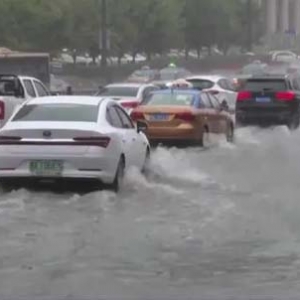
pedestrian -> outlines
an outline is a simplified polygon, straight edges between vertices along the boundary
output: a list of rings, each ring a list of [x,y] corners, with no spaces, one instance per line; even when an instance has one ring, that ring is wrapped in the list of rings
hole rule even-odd
[[[67,95],[73,95],[73,91],[71,86],[68,86],[66,92]]]

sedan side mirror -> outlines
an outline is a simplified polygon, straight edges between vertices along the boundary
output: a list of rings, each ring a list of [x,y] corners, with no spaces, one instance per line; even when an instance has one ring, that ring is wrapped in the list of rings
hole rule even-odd
[[[142,121],[137,121],[137,131],[138,133],[142,132],[145,133],[147,131],[148,127],[147,123]]]

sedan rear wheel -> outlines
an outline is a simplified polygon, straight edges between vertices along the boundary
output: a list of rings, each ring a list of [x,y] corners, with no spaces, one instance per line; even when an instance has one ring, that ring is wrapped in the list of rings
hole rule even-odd
[[[207,127],[206,126],[203,130],[203,131],[202,135],[200,139],[200,143],[199,143],[201,147],[206,148],[208,148],[210,144],[210,136],[209,131]]]
[[[145,159],[144,164],[142,170],[141,170],[143,174],[147,174],[149,170],[150,158],[150,152],[149,148],[147,148],[145,156]]]
[[[2,191],[5,193],[11,192],[12,191],[16,188],[16,184],[11,180],[7,179],[7,180],[4,179],[3,181],[2,179],[0,183]]]
[[[123,157],[121,157],[119,161],[118,166],[116,172],[116,174],[113,182],[109,187],[109,189],[117,193],[118,192],[120,191],[124,177],[125,171],[125,161]]]
[[[296,112],[292,117],[288,124],[289,129],[292,130],[298,129],[300,124],[300,112]]]
[[[229,124],[227,130],[226,134],[226,138],[227,142],[232,143],[234,142],[234,128],[232,124]]]

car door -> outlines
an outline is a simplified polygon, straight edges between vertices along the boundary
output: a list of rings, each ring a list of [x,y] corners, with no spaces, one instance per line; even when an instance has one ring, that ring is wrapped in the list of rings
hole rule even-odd
[[[199,98],[199,103],[198,105],[201,123],[206,123],[203,125],[207,125],[209,129],[210,132],[214,132],[215,130],[215,126],[214,122],[213,115],[214,110],[212,104],[209,99],[207,93],[203,92],[202,92]]]
[[[109,105],[107,108],[107,119],[110,124],[115,128],[117,128],[120,135],[120,137],[126,161],[126,165],[129,166],[133,165],[134,163],[135,154],[132,150],[134,143],[134,136],[131,130],[128,130],[128,128],[124,128],[124,125],[119,113],[118,113],[117,109],[118,105]]]
[[[234,87],[232,82],[229,80],[224,78],[224,79],[219,80],[218,85],[223,89],[223,93],[226,98],[228,104],[231,110],[233,110],[235,109],[235,105],[237,94]],[[224,99],[217,98],[221,101]]]
[[[42,97],[49,96],[50,94],[46,87],[40,82],[37,80],[33,80],[33,81],[37,95],[39,96],[37,97]]]
[[[212,117],[213,116],[215,127],[215,133],[219,134],[224,133],[226,132],[227,128],[227,115],[228,113],[221,109],[221,105],[218,99],[213,95],[208,95],[214,108]]]
[[[204,94],[206,95],[210,104],[209,110],[210,112],[210,122],[211,126],[210,131],[211,132],[215,134],[218,134],[220,130],[219,117],[219,111],[217,110],[217,106],[216,104],[220,102],[216,102],[212,100],[217,98],[209,93],[211,92],[205,92]]]
[[[141,138],[142,133],[138,133],[136,128],[130,118],[122,108],[118,106],[115,106],[115,108],[120,117],[122,121],[122,127],[125,132],[126,130],[126,134],[131,141],[132,147],[130,151],[133,156],[133,160],[132,164],[138,167],[142,167],[144,162],[146,151],[146,145],[145,141]]]

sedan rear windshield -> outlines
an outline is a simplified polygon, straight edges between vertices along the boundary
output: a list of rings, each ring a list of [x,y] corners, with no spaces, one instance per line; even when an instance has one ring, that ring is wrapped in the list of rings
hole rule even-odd
[[[209,80],[203,79],[189,79],[191,80],[186,80],[191,83],[192,83],[194,88],[200,90],[212,88],[214,86],[214,82]]]
[[[158,94],[153,94],[149,100],[146,105],[157,105],[159,106],[168,105],[177,106],[175,105],[182,106],[192,106],[195,98],[194,95],[185,93],[179,94],[181,93],[167,94],[162,94],[156,93]]]
[[[265,90],[272,91],[283,91],[287,89],[287,86],[285,80],[280,79],[276,80],[277,79],[267,80],[263,80],[259,79],[261,80],[249,80],[245,82],[245,86],[243,88],[244,90],[253,91],[261,91]]]
[[[136,97],[138,93],[139,89],[138,87],[114,86],[108,87],[110,86],[106,87],[105,87],[99,91],[98,95],[105,96],[127,97]]]
[[[15,116],[12,121],[32,121],[67,122],[97,122],[98,112],[97,106],[93,105],[71,104],[41,104],[37,105],[33,104],[29,104],[21,108],[19,112]]]

